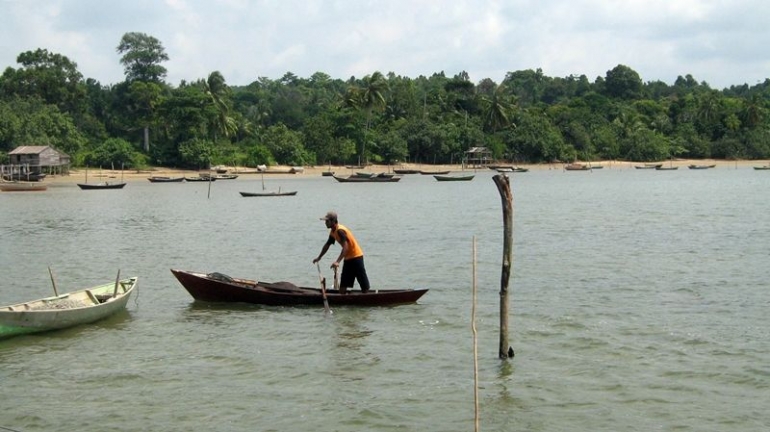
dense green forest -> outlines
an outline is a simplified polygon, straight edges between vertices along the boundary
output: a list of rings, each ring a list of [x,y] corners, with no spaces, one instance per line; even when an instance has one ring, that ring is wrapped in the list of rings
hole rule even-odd
[[[156,166],[200,168],[218,164],[253,166],[261,164],[309,165],[419,162],[424,163],[460,163],[466,149],[480,145],[490,149],[496,159],[524,163],[602,159],[652,161],[674,157],[732,159],[770,159],[770,119],[768,115],[770,79],[754,86],[738,85],[718,91],[688,75],[678,77],[673,86],[659,81],[645,82],[631,67],[619,65],[591,81],[585,76],[547,77],[540,69],[509,72],[500,84],[486,77],[475,84],[464,71],[449,78],[443,72],[412,78],[377,71],[361,78],[335,79],[320,71],[305,79],[288,72],[278,80],[259,77],[247,86],[229,86],[220,71],[172,86],[165,81],[168,56],[160,40],[142,33],[125,33],[115,49],[125,73],[125,81],[107,85],[81,75],[74,60],[41,48],[18,55],[19,68],[7,67],[0,78],[0,163],[7,162],[7,152],[20,145],[50,145],[70,155],[75,166]]]

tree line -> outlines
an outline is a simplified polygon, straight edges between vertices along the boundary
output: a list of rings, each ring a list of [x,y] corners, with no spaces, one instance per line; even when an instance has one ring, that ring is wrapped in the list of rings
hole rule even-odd
[[[0,162],[7,162],[7,152],[20,145],[49,145],[70,155],[75,166],[99,166],[204,168],[219,164],[248,166],[284,164],[289,165],[435,163],[460,163],[469,147],[487,147],[495,159],[519,163],[589,160],[659,161],[674,157],[732,159],[770,159],[770,119],[767,114],[770,95],[770,79],[753,86],[745,84],[717,90],[689,75],[679,76],[672,86],[660,81],[644,82],[636,71],[622,64],[590,82],[586,76],[548,77],[540,69],[509,72],[500,84],[486,77],[475,84],[465,71],[448,78],[443,72],[413,78],[376,71],[361,78],[336,79],[320,71],[305,79],[288,72],[278,80],[260,77],[247,86],[229,86],[220,71],[173,86],[166,82],[168,56],[160,40],[143,33],[125,33],[115,48],[126,77],[121,83],[104,85],[92,78],[84,78],[73,60],[45,49],[23,52],[17,58],[18,68],[7,67],[0,78]]]

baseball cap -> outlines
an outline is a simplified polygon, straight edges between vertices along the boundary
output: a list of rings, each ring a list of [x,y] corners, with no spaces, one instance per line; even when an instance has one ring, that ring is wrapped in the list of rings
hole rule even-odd
[[[338,216],[336,212],[332,211],[328,211],[325,216],[319,219],[324,221],[328,220],[335,221],[335,223],[338,219]]]

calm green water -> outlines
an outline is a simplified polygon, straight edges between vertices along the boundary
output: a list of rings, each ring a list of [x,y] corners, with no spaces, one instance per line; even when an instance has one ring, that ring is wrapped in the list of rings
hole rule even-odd
[[[480,422],[484,431],[760,431],[770,429],[770,319],[767,312],[770,305],[770,175],[763,170],[718,168],[710,170],[651,171],[607,168],[592,172],[535,171],[514,175],[514,255],[510,327],[515,360],[497,360],[502,232],[501,201],[490,172],[480,171],[472,182],[439,183],[429,176],[409,176],[394,184],[339,184],[329,178],[305,176],[265,178],[267,189],[299,190],[294,198],[241,198],[237,191],[260,191],[259,177],[217,182],[209,184],[155,184],[134,181],[121,191],[81,191],[72,185],[52,187],[44,193],[0,193],[0,305],[46,296],[52,292],[47,267],[52,267],[61,292],[114,280],[116,274],[139,277],[139,287],[126,312],[94,325],[0,341],[0,426],[25,431],[462,431],[473,430],[473,348],[471,326],[473,238],[477,245]],[[316,286],[319,278],[312,262],[327,236],[319,217],[334,208],[364,246],[372,287],[430,287],[419,304],[392,308],[352,309],[333,307],[333,317],[325,317],[322,308],[269,308],[250,305],[220,306],[194,303],[168,270],[178,268]]]

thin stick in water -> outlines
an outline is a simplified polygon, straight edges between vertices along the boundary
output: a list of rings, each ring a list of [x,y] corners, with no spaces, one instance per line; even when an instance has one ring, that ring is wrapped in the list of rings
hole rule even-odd
[[[478,432],[480,430],[479,421],[480,414],[478,384],[478,362],[476,316],[477,277],[476,258],[476,238],[474,235],[473,240],[473,256],[472,267],[473,271],[472,280],[472,306],[471,325],[473,337],[473,349],[474,371],[474,405],[475,409],[474,424],[474,431]]]

